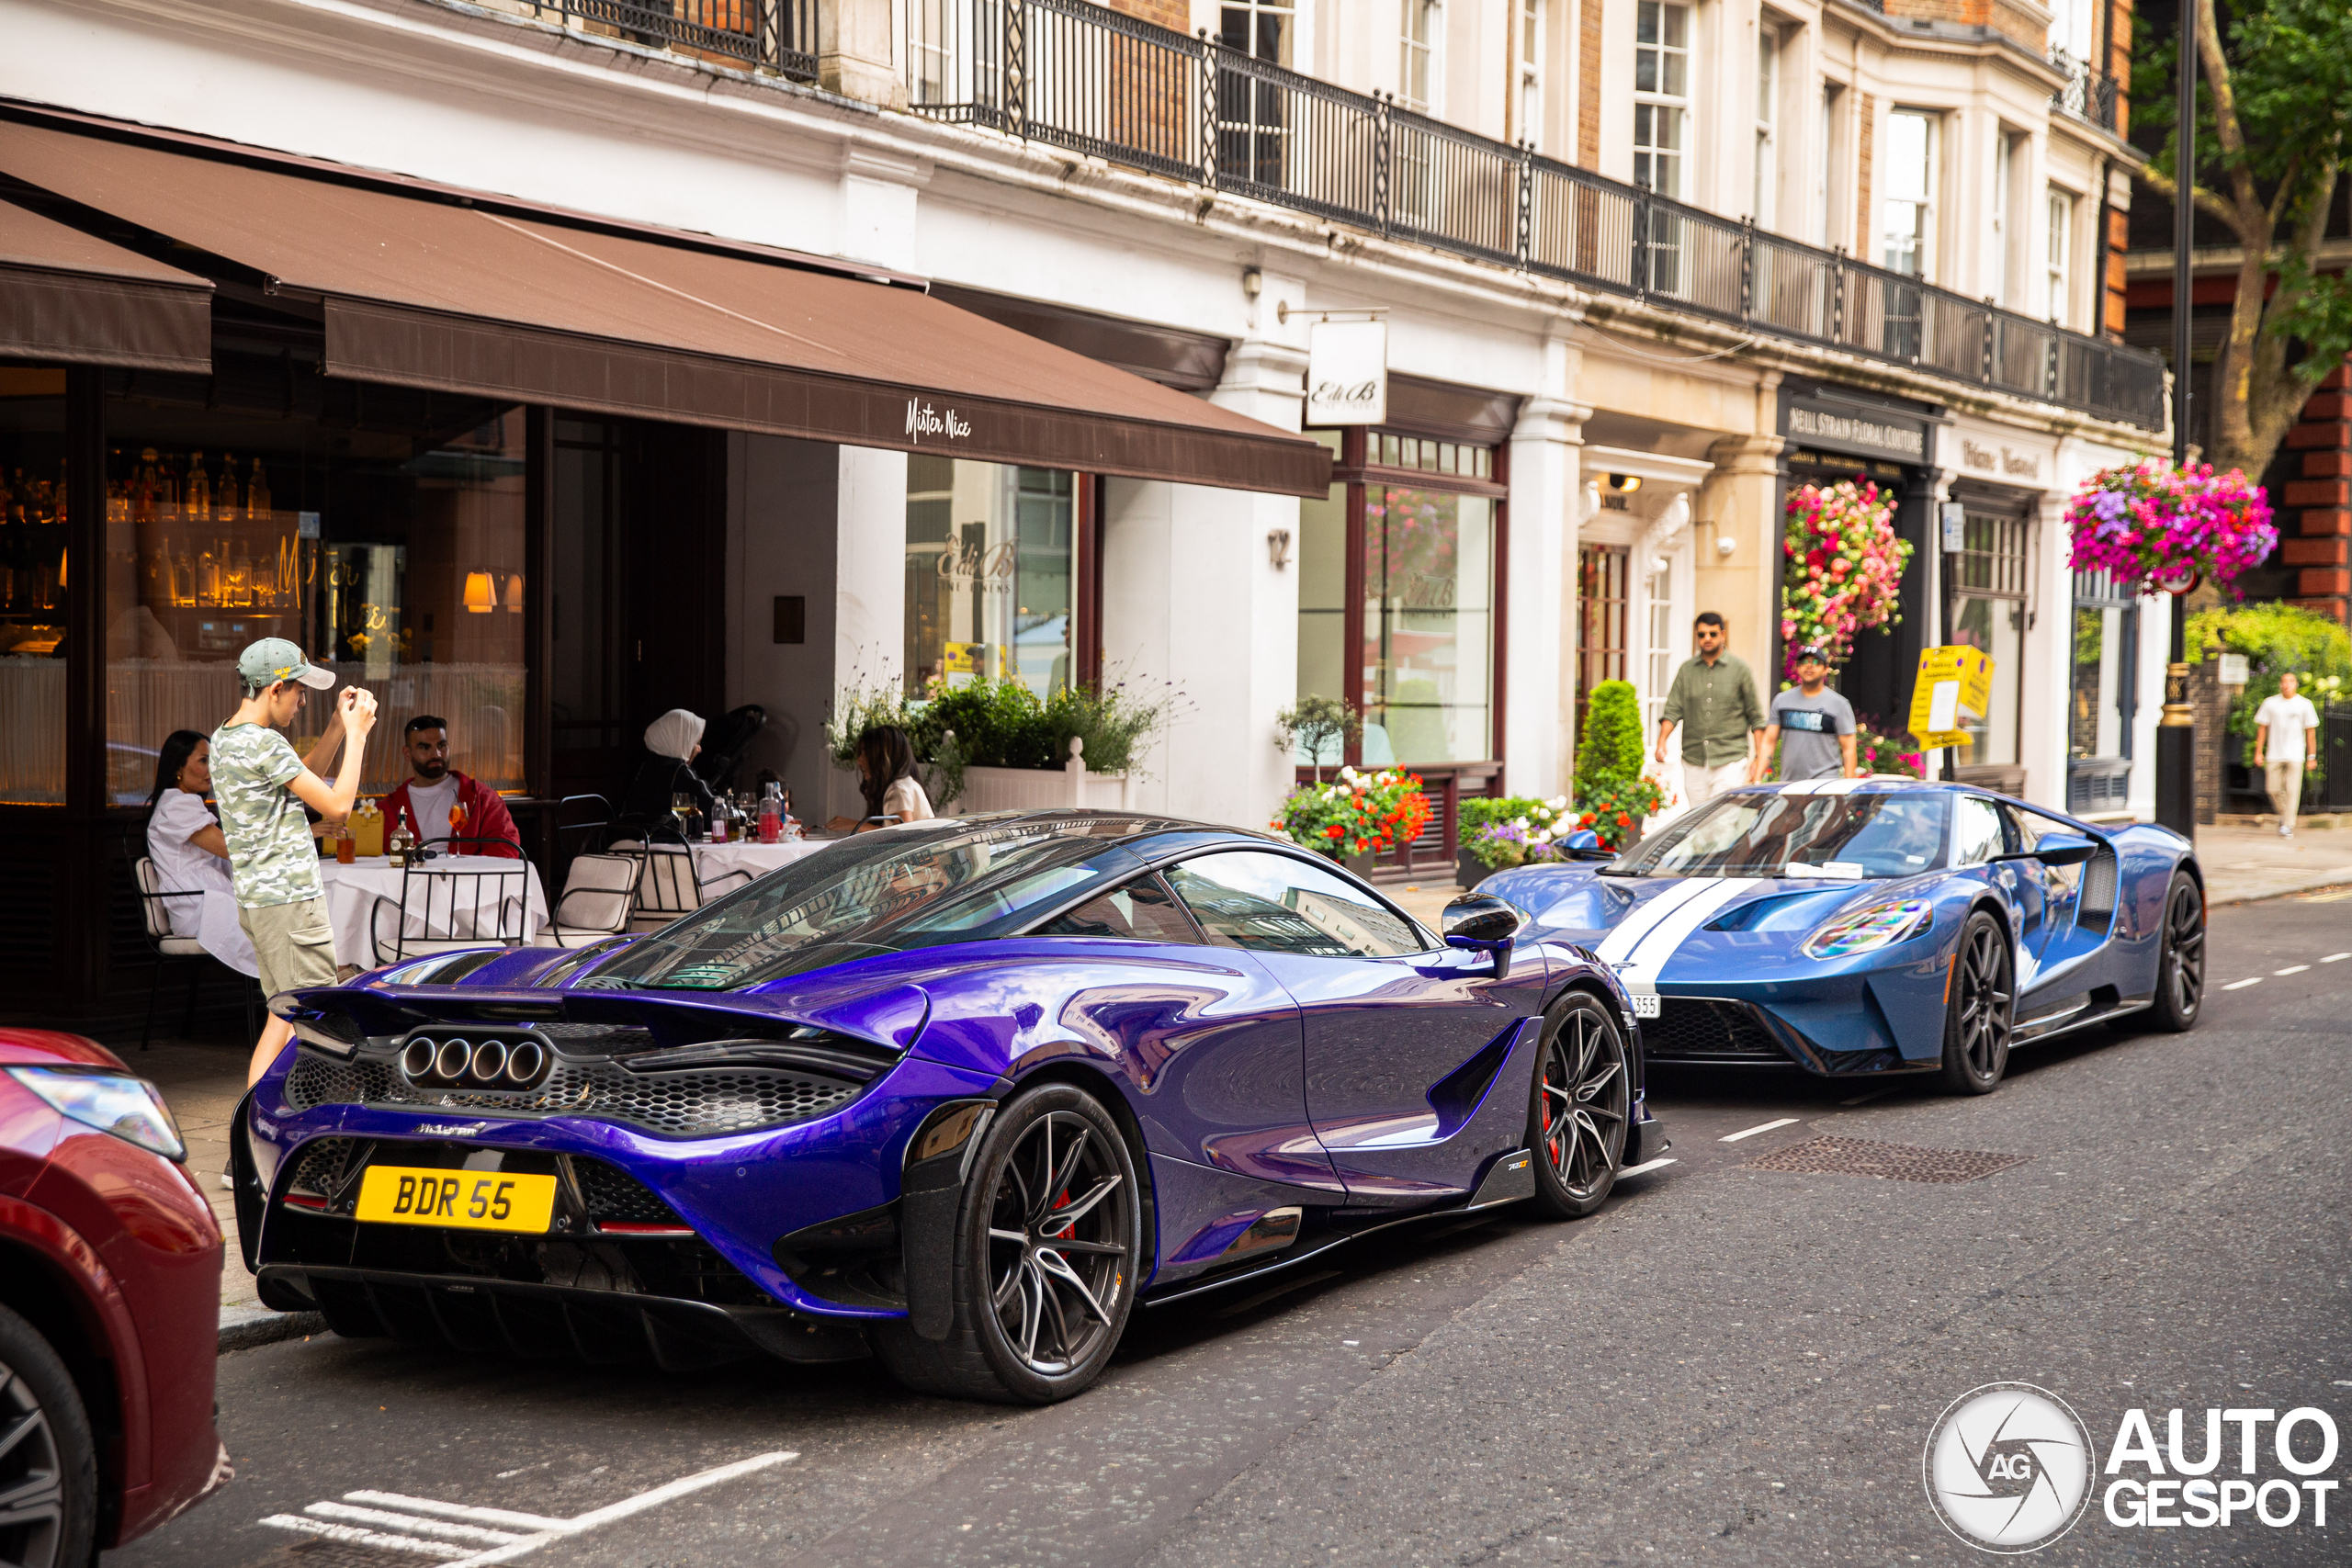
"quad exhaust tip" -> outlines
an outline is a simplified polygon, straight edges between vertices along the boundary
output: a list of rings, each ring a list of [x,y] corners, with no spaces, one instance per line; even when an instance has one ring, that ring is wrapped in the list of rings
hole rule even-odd
[[[545,1048],[536,1041],[487,1040],[477,1043],[456,1037],[440,1042],[420,1037],[408,1041],[400,1056],[400,1069],[412,1085],[424,1088],[523,1090],[536,1088],[546,1080],[552,1064]]]

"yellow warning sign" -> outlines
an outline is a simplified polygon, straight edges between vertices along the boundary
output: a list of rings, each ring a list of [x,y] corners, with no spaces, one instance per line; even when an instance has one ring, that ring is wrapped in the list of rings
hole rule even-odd
[[[1972,738],[1962,725],[1984,717],[1989,706],[1993,660],[1984,649],[1967,646],[1946,646],[1923,649],[1907,725],[1923,749],[1969,745]]]

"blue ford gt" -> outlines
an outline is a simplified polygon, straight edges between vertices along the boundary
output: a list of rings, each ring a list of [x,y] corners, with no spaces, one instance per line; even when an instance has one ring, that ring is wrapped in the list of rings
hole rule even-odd
[[[1330,863],[1260,835],[1120,814],[1017,813],[889,828],[831,845],[652,934],[579,950],[489,948],[438,954],[272,1001],[300,1039],[254,1089],[234,1157],[245,1257],[271,1306],[321,1310],[336,1331],[528,1354],[699,1365],[752,1352],[814,1361],[875,1353],[913,1388],[996,1400],[1046,1402],[1080,1392],[1101,1372],[1132,1310],[1283,1269],[1385,1225],[1520,1201],[1563,1219],[1597,1209],[1621,1169],[1664,1146],[1646,1105],[1631,998],[1608,968],[1565,945],[1526,939],[1510,905],[1472,894],[1448,908],[1442,938]]]
[[[2098,828],[1965,785],[1879,777],[1738,788],[1679,817],[1608,864],[1555,864],[1506,870],[1478,886],[1531,913],[1530,936],[1582,946],[1614,970],[1634,998],[1648,1062],[1792,1066],[1820,1075],[1933,1073],[1956,1092],[1989,1093],[2002,1078],[2011,1047],[2131,1015],[2161,1030],[2186,1031],[2197,1021],[2204,991],[2204,877],[2186,840],[2159,826]]]

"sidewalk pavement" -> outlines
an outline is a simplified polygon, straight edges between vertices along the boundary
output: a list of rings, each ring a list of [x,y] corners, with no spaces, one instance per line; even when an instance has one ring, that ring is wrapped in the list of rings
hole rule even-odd
[[[189,1145],[188,1162],[209,1199],[227,1241],[221,1288],[221,1348],[225,1350],[324,1330],[315,1314],[281,1314],[261,1305],[239,1252],[232,1196],[220,1179],[228,1159],[228,1128],[242,1095],[249,1047],[242,1043],[160,1041],[146,1052],[125,1047],[124,1059],[162,1089]],[[2352,830],[2306,830],[2282,840],[2272,828],[2200,828],[2198,849],[2208,875],[2211,905],[2220,906],[2352,885]],[[1387,888],[1413,916],[1436,929],[1444,905],[1462,891],[1449,878]]]

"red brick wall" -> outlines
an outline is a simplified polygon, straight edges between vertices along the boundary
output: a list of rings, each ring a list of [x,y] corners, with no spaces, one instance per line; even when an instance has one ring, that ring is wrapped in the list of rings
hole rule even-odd
[[[1857,137],[1858,152],[1857,199],[1852,220],[1849,251],[1857,257],[1874,264],[1879,259],[1876,242],[1876,216],[1872,209],[1872,162],[1874,143],[1875,96],[1866,93],[1860,95]]]
[[[2026,46],[2038,55],[2047,47],[2048,25],[2037,10],[2000,0],[1885,0],[1884,12],[1891,17],[1921,18],[1979,26],[1990,26],[1994,30]]]
[[[1597,167],[1601,88],[1601,14],[1603,0],[1578,0],[1579,54],[1578,62],[1578,121],[1575,164],[1589,169]]]
[[[2307,402],[2301,422],[2288,433],[2284,446],[2301,477],[2286,481],[2278,498],[2282,563],[2298,568],[2295,604],[2341,621],[2352,620],[2352,360],[2336,367]]]
[[[1189,5],[1183,0],[1101,0],[1110,9],[1182,32],[1192,32]]]

